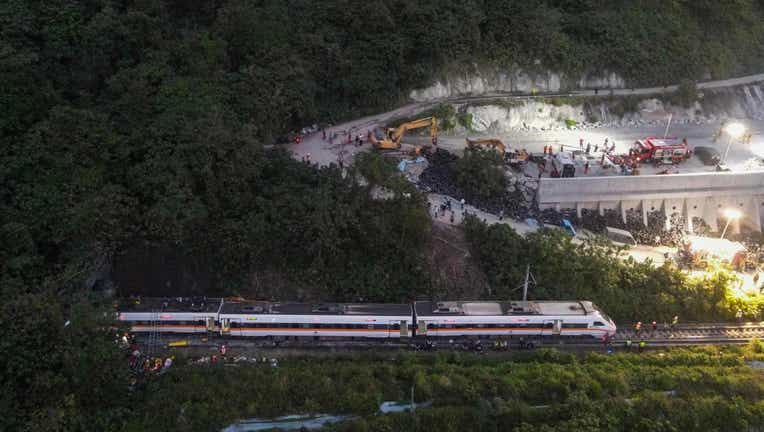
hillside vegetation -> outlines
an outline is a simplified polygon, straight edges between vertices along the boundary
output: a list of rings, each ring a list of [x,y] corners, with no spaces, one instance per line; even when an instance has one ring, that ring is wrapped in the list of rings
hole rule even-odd
[[[430,277],[421,264],[430,229],[423,197],[404,184],[380,179],[393,195],[388,201],[371,200],[373,185],[358,186],[354,171],[344,177],[336,167],[318,169],[290,159],[284,152],[263,149],[280,135],[313,123],[333,122],[400,104],[411,89],[424,86],[445,71],[474,64],[576,72],[611,70],[638,84],[657,84],[699,78],[709,71],[715,78],[761,70],[764,58],[763,4],[752,1],[571,1],[390,0],[354,1],[240,0],[50,1],[6,0],[0,3],[0,277],[3,381],[0,430],[114,430],[125,419],[123,361],[103,329],[109,327],[83,288],[101,263],[112,263],[135,279],[133,289],[144,294],[239,294],[246,288],[260,296],[317,297],[338,300],[404,301],[430,290]],[[152,269],[179,266],[174,277],[153,277]],[[124,267],[128,256],[137,257],[132,266]]]
[[[744,359],[764,358],[755,352],[759,344],[747,348],[719,347],[680,349],[657,353],[604,355],[593,353],[582,356],[550,350],[513,353],[511,357],[488,357],[444,353],[433,356],[397,355],[356,355],[345,358],[285,359],[277,369],[264,365],[240,365],[234,368],[198,366],[175,370],[148,386],[144,395],[135,405],[146,415],[133,417],[126,430],[161,431],[171,429],[181,431],[220,430],[235,420],[249,417],[270,418],[282,415],[308,413],[357,414],[362,418],[328,428],[337,431],[536,431],[552,432],[585,431],[723,431],[759,430],[764,424],[764,383],[761,372],[746,365]],[[419,407],[415,414],[374,415],[382,401],[409,401],[413,390],[414,400],[418,403],[431,401],[432,407]]]
[[[256,271],[295,269],[297,280],[313,280],[312,273],[329,279],[325,293],[339,293],[338,299],[369,294],[346,287],[382,280],[378,293],[401,282],[423,282],[413,264],[426,222],[395,203],[375,204],[362,198],[363,192],[331,170],[315,173],[261,147],[283,133],[316,122],[330,122],[396,105],[411,88],[426,85],[449,67],[475,63],[578,72],[612,69],[635,83],[661,83],[701,77],[706,70],[719,77],[757,70],[764,59],[764,10],[759,2],[645,2],[577,0],[404,2],[395,0],[302,2],[281,0],[208,2],[172,0],[146,2],[84,1],[32,2],[13,0],[0,4],[0,98],[3,102],[0,118],[0,229],[8,278],[30,273],[77,284],[95,259],[119,262],[125,252],[138,250],[136,262],[180,262],[178,273],[193,275],[174,284],[226,290],[252,278]],[[162,278],[144,279],[138,274],[134,285],[147,286]],[[39,285],[39,280],[23,278],[20,285]],[[415,274],[403,279],[397,273]]]
[[[638,262],[631,258],[626,260],[618,256],[622,251],[604,238],[594,238],[582,243],[574,242],[573,238],[556,229],[539,231],[522,237],[507,225],[498,224],[489,226],[470,216],[464,225],[467,238],[477,261],[485,272],[496,299],[518,298],[518,281],[523,280],[527,265],[531,265],[537,282],[529,291],[529,298],[540,300],[571,299],[590,299],[601,307],[623,327],[633,322],[646,321],[670,322],[674,316],[680,316],[683,321],[715,322],[733,320],[738,310],[749,320],[759,320],[764,312],[764,296],[760,294],[734,295],[732,289],[738,281],[733,272],[728,267],[711,268],[701,277],[690,277],[669,261],[658,268],[651,262]]]

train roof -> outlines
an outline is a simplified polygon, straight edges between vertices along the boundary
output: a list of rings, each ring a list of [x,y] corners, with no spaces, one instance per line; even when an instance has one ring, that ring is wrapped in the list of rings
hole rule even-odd
[[[226,301],[221,310],[221,314],[271,314],[294,315],[368,315],[391,316],[410,316],[412,312],[411,305],[407,304],[359,304],[337,303],[321,303],[317,304],[305,303],[279,303],[248,301],[232,302]]]
[[[221,304],[221,298],[209,297],[131,297],[118,300],[117,308],[121,312],[186,312],[209,313],[215,313],[219,311]]]
[[[458,315],[475,316],[520,315],[586,315],[596,311],[595,305],[588,301],[570,301],[566,302],[550,301],[526,301],[498,302],[463,301],[447,301],[437,302],[421,301],[415,303],[415,307],[417,316],[454,316]]]

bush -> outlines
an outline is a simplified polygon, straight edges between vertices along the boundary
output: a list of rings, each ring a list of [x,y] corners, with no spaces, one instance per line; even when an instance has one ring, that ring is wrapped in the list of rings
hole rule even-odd
[[[670,97],[670,101],[674,104],[687,108],[691,107],[698,99],[698,91],[695,82],[690,80],[682,80],[678,87],[677,91]]]
[[[506,187],[506,180],[504,174],[502,155],[492,149],[477,148],[469,149],[465,149],[464,156],[457,161],[456,171],[457,173],[457,183],[462,189],[469,200],[487,200],[493,197],[504,194]]]
[[[628,430],[638,422],[659,422],[669,429],[702,431],[709,424],[722,431],[724,422],[736,426],[747,421],[750,427],[764,426],[764,417],[757,416],[757,405],[764,396],[764,387],[755,369],[740,367],[741,347],[722,349],[688,348],[638,354],[593,355],[583,356],[569,353],[525,352],[498,359],[455,354],[447,361],[434,362],[431,356],[376,354],[324,358],[321,362],[293,357],[284,359],[278,369],[258,365],[242,364],[237,368],[193,367],[177,369],[153,382],[135,401],[129,430],[157,430],[178,429],[178,423],[185,430],[219,430],[236,419],[252,417],[268,418],[282,415],[316,413],[359,415],[361,419],[329,426],[327,430],[350,431],[362,429],[380,431],[417,429],[428,431],[501,430],[525,424],[520,430]],[[374,413],[382,401],[409,401],[413,385],[415,401],[420,404],[415,413],[380,415]],[[694,418],[705,420],[701,423],[686,423]],[[421,407],[422,402],[432,402],[431,408]]]
[[[591,300],[597,304],[618,322],[653,321],[668,322],[677,314],[684,320],[707,321],[732,319],[739,307],[747,318],[755,318],[764,311],[764,296],[757,295],[747,299],[733,296],[731,288],[737,279],[731,271],[721,267],[703,277],[690,277],[673,265],[667,264],[657,268],[651,264],[619,259],[619,249],[606,241],[596,239],[574,244],[571,237],[556,230],[542,230],[522,238],[507,225],[486,225],[475,218],[468,218],[465,226],[467,238],[472,246],[471,250],[487,276],[497,299],[516,298],[515,288],[523,279],[526,265],[530,264],[538,284],[529,291],[529,298],[544,300]]]
[[[469,131],[472,131],[473,123],[473,115],[470,113],[461,113],[457,115],[457,120],[460,125]]]
[[[747,347],[747,348],[750,353],[757,354],[764,354],[764,343],[760,340],[756,338],[753,338],[749,343]]]

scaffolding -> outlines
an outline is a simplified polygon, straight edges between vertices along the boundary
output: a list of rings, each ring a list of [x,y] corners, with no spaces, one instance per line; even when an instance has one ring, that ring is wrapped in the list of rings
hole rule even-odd
[[[150,329],[148,337],[147,344],[145,351],[146,356],[150,358],[154,356],[158,349],[161,345],[161,326],[160,314],[156,311],[152,311],[151,316],[150,325]]]

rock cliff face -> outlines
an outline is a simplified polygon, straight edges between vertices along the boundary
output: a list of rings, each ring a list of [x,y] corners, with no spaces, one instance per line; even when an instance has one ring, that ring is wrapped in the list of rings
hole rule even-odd
[[[521,70],[504,70],[500,69],[486,70],[480,71],[477,67],[470,71],[452,75],[437,81],[428,87],[412,91],[409,96],[412,100],[420,102],[463,96],[470,96],[503,93],[554,93],[568,90],[585,89],[625,88],[625,80],[614,73],[589,74],[579,77],[567,77],[563,74],[548,71],[544,72],[532,73]]]
[[[455,111],[470,119],[470,131],[460,125],[453,132],[459,134],[470,132],[487,133],[505,133],[517,130],[551,130],[568,128],[575,129],[595,128],[602,126],[625,127],[636,127],[653,124],[664,124],[671,113],[673,123],[713,123],[725,118],[764,120],[764,84],[755,84],[702,92],[698,101],[688,108],[672,104],[664,100],[648,96],[640,100],[632,99],[627,105],[624,98],[564,98],[565,103],[548,98],[526,99],[518,99],[499,105],[480,105],[460,104],[455,106]]]

